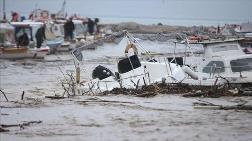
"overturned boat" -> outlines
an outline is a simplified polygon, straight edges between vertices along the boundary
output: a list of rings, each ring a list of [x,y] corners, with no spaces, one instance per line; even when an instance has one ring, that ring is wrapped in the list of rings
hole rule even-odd
[[[138,53],[137,42],[129,33],[125,32],[125,34],[128,39],[128,43],[125,50],[125,57],[121,58],[118,62],[116,71],[112,71],[107,68],[103,66],[98,66],[93,70],[92,75],[93,79],[84,83],[80,83],[80,71],[79,64],[81,60],[82,62],[83,57],[79,49],[75,49],[72,53],[76,66],[76,76],[77,88],[78,92],[84,94],[84,93],[93,92],[91,93],[107,91],[111,90],[115,88],[137,88],[143,86],[149,85],[155,83],[179,83],[183,81],[186,76],[184,72],[180,66],[174,63],[169,62],[167,59],[164,59],[164,62],[158,62],[154,59],[150,59],[146,61],[140,61]]]

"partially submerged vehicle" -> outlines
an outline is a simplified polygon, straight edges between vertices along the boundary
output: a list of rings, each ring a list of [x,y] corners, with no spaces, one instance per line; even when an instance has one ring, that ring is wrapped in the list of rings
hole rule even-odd
[[[169,62],[167,59],[164,59],[164,62],[158,62],[154,59],[150,59],[147,61],[140,61],[138,53],[137,43],[136,41],[129,33],[125,32],[126,36],[128,39],[128,43],[125,50],[125,57],[121,58],[118,62],[117,66],[117,70],[114,72],[102,66],[98,66],[93,70],[92,75],[93,79],[84,83],[80,83],[80,72],[79,64],[83,57],[79,49],[74,50],[72,53],[75,62],[76,68],[76,76],[78,92],[82,93],[91,92],[101,92],[114,89],[115,88],[137,88],[143,86],[149,85],[155,83],[179,83],[183,81],[186,76],[184,72],[180,66],[174,63]]]
[[[182,82],[194,85],[209,85],[226,84],[224,83],[233,84],[243,84],[252,83],[252,54],[245,54],[242,49],[238,43],[239,39],[228,39],[230,40],[212,41],[203,42],[199,43],[202,44],[204,49],[203,57],[198,57],[198,64],[193,66],[194,71],[187,66],[183,65],[183,70],[191,76],[188,77]]]
[[[10,24],[6,23],[1,23],[0,26],[0,32],[2,40],[0,54],[0,58],[3,59],[14,59],[27,58],[31,58],[42,59],[49,52],[49,48],[47,47],[42,47],[38,49],[34,48],[34,44],[32,32],[32,27],[31,29],[30,25],[24,24],[20,24],[15,22],[15,23]]]

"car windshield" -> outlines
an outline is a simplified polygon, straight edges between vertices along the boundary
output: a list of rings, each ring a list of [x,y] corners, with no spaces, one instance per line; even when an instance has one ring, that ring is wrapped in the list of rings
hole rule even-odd
[[[247,71],[251,71],[252,69],[252,58],[245,58],[243,59],[238,59],[230,61],[232,72],[238,72]]]

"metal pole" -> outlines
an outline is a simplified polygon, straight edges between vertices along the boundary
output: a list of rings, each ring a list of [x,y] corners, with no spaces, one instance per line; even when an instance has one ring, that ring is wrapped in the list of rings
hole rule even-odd
[[[79,84],[80,82],[80,68],[78,64],[78,67],[76,69],[76,83]]]
[[[6,20],[6,16],[5,5],[5,0],[3,0],[3,20]]]

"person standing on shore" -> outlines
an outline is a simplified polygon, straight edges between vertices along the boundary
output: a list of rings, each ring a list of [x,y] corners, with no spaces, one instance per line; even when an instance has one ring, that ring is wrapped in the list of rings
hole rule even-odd
[[[36,39],[37,48],[40,48],[44,40],[46,39],[45,34],[45,25],[42,25],[42,27],[40,27],[37,31],[35,35]]]
[[[99,19],[97,18],[95,18],[94,23],[95,27],[94,25],[95,30],[93,31],[95,31],[95,35],[98,35],[100,31],[100,28],[98,24],[99,23]]]
[[[72,20],[72,17],[70,17],[64,25],[64,30],[65,40],[70,40],[68,39],[73,40],[74,34],[73,33],[75,29],[75,26]]]
[[[88,28],[88,33],[91,35],[93,35],[94,29],[94,25],[95,25],[94,21],[89,18],[88,19],[88,24],[87,22]]]
[[[217,34],[220,34],[220,26],[218,24],[217,30]]]

